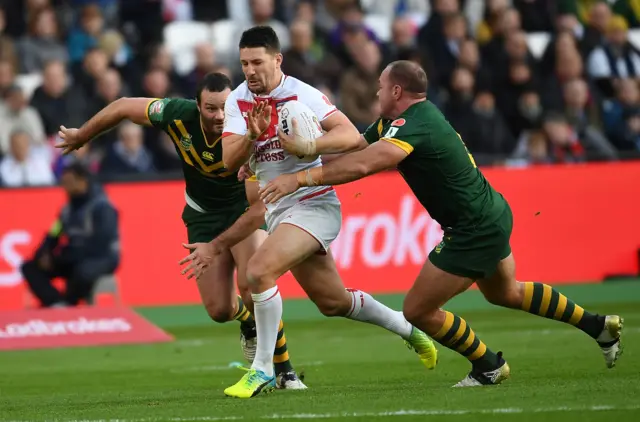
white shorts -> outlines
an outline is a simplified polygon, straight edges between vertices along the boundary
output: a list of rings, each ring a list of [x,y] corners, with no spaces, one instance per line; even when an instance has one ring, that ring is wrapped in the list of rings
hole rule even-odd
[[[342,221],[341,205],[334,191],[329,194],[303,200],[284,210],[275,210],[271,213],[267,213],[266,217],[266,223],[270,234],[282,223],[290,224],[298,227],[305,231],[315,238],[320,244],[324,252],[328,251],[330,245],[336,238],[340,232]]]

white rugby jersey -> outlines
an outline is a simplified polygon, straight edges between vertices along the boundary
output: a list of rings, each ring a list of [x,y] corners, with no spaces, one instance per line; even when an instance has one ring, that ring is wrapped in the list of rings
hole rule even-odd
[[[248,114],[258,102],[268,101],[272,108],[271,124],[261,137],[256,140],[254,150],[250,162],[251,168],[255,173],[261,187],[265,186],[268,182],[282,174],[293,173],[322,165],[320,157],[312,162],[306,162],[282,149],[277,135],[278,113],[283,104],[292,100],[297,100],[307,105],[314,113],[320,123],[338,110],[320,91],[297,79],[289,76],[283,75],[281,83],[269,95],[261,96],[252,93],[249,89],[246,80],[228,96],[225,105],[225,121],[223,137],[231,135],[246,135]],[[339,201],[332,187],[321,186],[319,187],[304,187],[272,204],[267,205],[267,212],[282,211],[305,199],[321,196],[332,196]]]

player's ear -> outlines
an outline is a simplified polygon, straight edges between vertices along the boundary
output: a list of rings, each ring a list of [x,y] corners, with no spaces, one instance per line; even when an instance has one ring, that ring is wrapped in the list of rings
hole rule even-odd
[[[399,85],[394,85],[393,88],[393,96],[396,100],[400,98],[402,95],[402,87]]]
[[[278,52],[275,56],[276,62],[278,66],[282,66],[281,65],[283,61],[283,57],[282,53]]]

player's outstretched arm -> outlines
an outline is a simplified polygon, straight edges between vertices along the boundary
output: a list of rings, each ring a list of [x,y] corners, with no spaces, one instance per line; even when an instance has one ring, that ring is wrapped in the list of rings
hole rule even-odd
[[[266,204],[274,202],[287,195],[294,192],[301,187],[310,186],[321,186],[345,184],[388,169],[394,168],[407,157],[408,152],[392,143],[384,141],[378,141],[360,151],[348,154],[334,160],[325,165],[302,171],[294,174],[282,175],[268,183],[260,192],[260,196]]]
[[[59,135],[63,141],[55,146],[58,148],[63,148],[63,154],[67,154],[72,151],[80,148],[93,139],[101,134],[110,130],[117,126],[120,122],[126,119],[140,125],[151,125],[147,112],[149,104],[156,99],[146,98],[121,98],[108,105],[91,118],[81,128],[67,128],[63,126],[60,127]]]
[[[192,253],[180,261],[180,265],[190,263],[182,271],[183,275],[188,274],[186,278],[198,277],[210,266],[216,255],[218,255],[224,250],[231,248],[246,238],[262,226],[265,222],[265,216],[266,208],[263,202],[259,198],[259,187],[258,182],[246,180],[245,184],[250,205],[248,209],[232,226],[208,243],[185,244],[184,247],[193,251]]]

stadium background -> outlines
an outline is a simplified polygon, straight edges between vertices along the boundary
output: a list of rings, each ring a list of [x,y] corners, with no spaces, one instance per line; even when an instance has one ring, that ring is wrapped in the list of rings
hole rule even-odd
[[[360,0],[315,0],[0,0],[0,312],[0,348],[22,348],[30,339],[49,349],[66,340],[91,343],[80,335],[7,338],[9,324],[28,317],[54,322],[73,318],[68,310],[34,311],[18,268],[37,246],[66,198],[56,184],[62,168],[76,159],[87,164],[103,182],[120,215],[123,258],[117,274],[120,301],[175,337],[173,342],[135,346],[83,347],[0,353],[0,420],[156,421],[293,419],[422,421],[427,416],[443,420],[550,421],[639,421],[639,296],[640,90],[640,8],[637,0]],[[618,313],[626,317],[625,354],[615,370],[605,370],[599,350],[582,334],[568,326],[488,304],[477,291],[466,292],[446,306],[465,318],[490,347],[504,351],[513,369],[513,381],[497,389],[454,391],[449,387],[467,372],[467,361],[440,347],[438,370],[425,374],[401,342],[371,326],[323,318],[287,275],[280,282],[289,348],[294,365],[307,376],[308,392],[281,392],[246,403],[223,399],[222,390],[241,376],[228,363],[240,359],[237,323],[214,325],[200,304],[195,284],[178,275],[185,232],[179,215],[184,204],[179,162],[170,138],[153,129],[124,125],[69,157],[60,157],[54,147],[58,125],[74,127],[120,96],[194,96],[194,85],[211,69],[227,72],[236,84],[242,81],[235,48],[241,31],[255,23],[272,25],[284,41],[284,71],[322,89],[361,129],[376,116],[376,73],[389,61],[400,58],[419,61],[429,73],[429,95],[459,131],[488,179],[508,198],[516,214],[513,241],[520,279],[548,282],[586,308],[599,313]],[[441,229],[417,203],[400,177],[392,171],[338,188],[345,209],[342,234],[332,247],[346,284],[371,292],[388,305],[400,310],[404,295],[427,253],[440,240]],[[119,311],[112,295],[102,295],[96,308],[79,308],[89,319]]]

